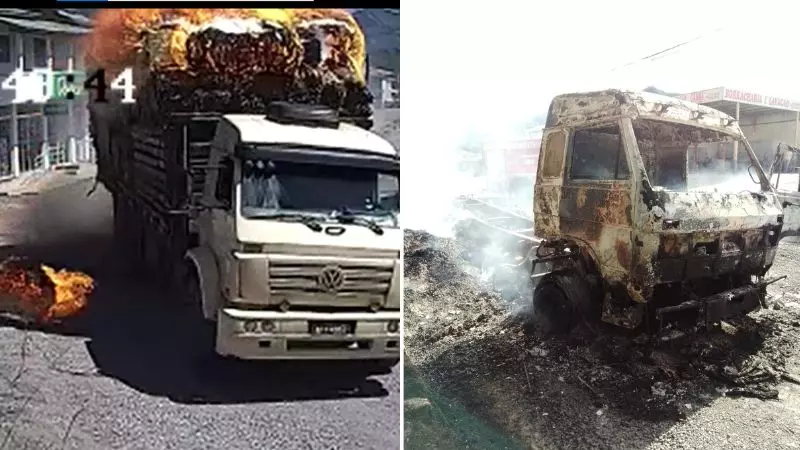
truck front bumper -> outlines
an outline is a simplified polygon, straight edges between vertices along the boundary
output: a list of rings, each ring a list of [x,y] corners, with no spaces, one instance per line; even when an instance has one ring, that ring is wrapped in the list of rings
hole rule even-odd
[[[348,359],[400,359],[400,311],[386,311],[374,313],[332,313],[259,311],[225,308],[219,310],[217,319],[216,350],[218,354],[245,359],[310,359],[325,360]],[[348,323],[356,325],[353,333],[339,335],[311,334],[311,322]],[[389,331],[392,321],[397,327],[395,332]]]
[[[738,316],[744,315],[757,308],[763,300],[764,289],[768,285],[787,277],[784,276],[729,290],[703,298],[685,301],[678,305],[659,308],[655,310],[657,320],[661,322],[668,321],[671,315],[687,311],[697,311],[698,324],[705,325]]]

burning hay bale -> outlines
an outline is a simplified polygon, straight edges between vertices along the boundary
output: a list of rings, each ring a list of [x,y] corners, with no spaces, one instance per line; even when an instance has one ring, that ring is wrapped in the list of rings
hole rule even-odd
[[[284,28],[262,23],[255,19],[225,20],[218,19],[189,34],[185,44],[187,65],[197,74],[213,74],[218,77],[233,79],[237,77],[266,73],[276,75],[291,76],[299,67],[303,53],[303,49],[298,41]]]
[[[354,19],[344,10],[322,9],[281,10],[237,9],[200,10],[161,9],[157,10],[118,10],[101,12],[97,19],[98,24],[88,43],[87,63],[114,73],[127,66],[135,67],[134,80],[139,92],[137,99],[150,114],[143,115],[155,119],[169,112],[213,111],[231,113],[262,113],[269,102],[277,100],[324,105],[339,111],[344,118],[361,119],[364,125],[371,126],[371,122],[363,120],[371,116],[373,98],[367,89],[364,78],[365,50],[364,36]],[[109,48],[109,42],[122,43],[123,49]]]
[[[26,321],[40,324],[58,321],[78,313],[86,306],[89,296],[95,288],[93,279],[86,274],[61,270],[57,271],[49,266],[29,264],[17,259],[10,259],[0,263],[0,314],[5,314]]]

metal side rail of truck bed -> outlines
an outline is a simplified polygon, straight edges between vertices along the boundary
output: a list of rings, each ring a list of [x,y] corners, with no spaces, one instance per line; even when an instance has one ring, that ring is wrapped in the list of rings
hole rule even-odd
[[[541,240],[533,235],[534,231],[534,226],[533,219],[494,205],[480,199],[465,197],[459,197],[456,201],[457,205],[469,214],[471,218],[494,231],[504,233],[538,244]]]

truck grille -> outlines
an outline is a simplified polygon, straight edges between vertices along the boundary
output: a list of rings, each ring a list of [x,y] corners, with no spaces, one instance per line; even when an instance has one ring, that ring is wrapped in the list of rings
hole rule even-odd
[[[354,263],[324,264],[325,263],[271,261],[269,267],[269,280],[270,292],[272,296],[294,296],[305,293],[314,294],[326,293],[340,297],[368,297],[383,300],[389,290],[393,272],[393,263],[380,266]],[[329,281],[323,280],[327,269]]]

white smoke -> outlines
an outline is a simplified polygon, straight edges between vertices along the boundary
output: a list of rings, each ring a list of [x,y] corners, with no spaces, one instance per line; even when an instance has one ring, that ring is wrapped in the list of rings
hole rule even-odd
[[[511,145],[522,140],[530,140],[530,153],[538,152],[536,140],[537,135],[523,126],[546,110],[546,105],[541,108],[531,108],[529,112],[518,113],[511,117],[491,117],[492,107],[485,111],[469,109],[473,116],[461,121],[456,118],[461,113],[454,111],[448,123],[437,123],[436,131],[428,134],[420,149],[410,142],[418,139],[406,140],[403,162],[404,171],[403,200],[404,228],[421,229],[440,236],[452,236],[454,224],[466,216],[453,205],[460,196],[494,197],[499,206],[510,208],[521,214],[530,215],[533,197],[533,181],[514,189],[503,181],[502,169],[493,166],[506,164],[502,150],[504,145]],[[489,158],[495,159],[474,163],[483,165],[483,174],[477,176],[473,167],[464,168],[462,164],[466,147],[484,147],[490,145],[497,149]]]

